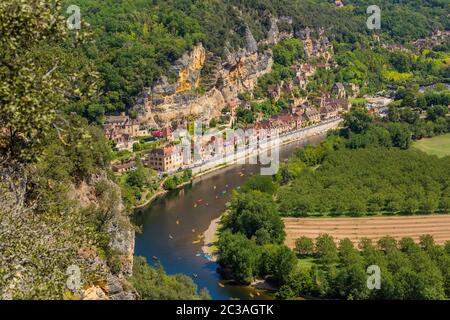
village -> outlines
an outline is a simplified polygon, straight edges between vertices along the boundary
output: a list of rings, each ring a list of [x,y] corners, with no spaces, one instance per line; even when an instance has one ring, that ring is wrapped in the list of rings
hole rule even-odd
[[[140,158],[145,166],[155,170],[159,173],[172,173],[194,167],[235,152],[238,147],[238,138],[234,136],[229,137],[230,127],[220,130],[213,130],[213,134],[207,132],[201,135],[200,141],[192,139],[192,154],[186,158],[180,143],[180,137],[174,134],[173,129],[168,127],[158,130],[146,129],[137,121],[122,113],[118,116],[107,116],[104,128],[104,132],[107,138],[112,141],[118,151],[125,150],[132,152],[136,150],[136,144],[147,139],[153,143],[153,148],[140,152]],[[259,140],[263,132],[268,139],[294,133],[301,130],[339,117],[351,109],[352,103],[347,99],[344,86],[338,82],[333,91],[333,95],[324,95],[311,103],[304,101],[299,105],[292,104],[289,109],[271,117],[245,126],[241,130],[253,132]],[[112,166],[114,173],[121,174],[136,169],[136,160],[116,163]],[[280,85],[268,88],[273,99],[280,94],[281,90],[285,90]],[[239,102],[229,106],[233,118]],[[188,124],[176,130],[184,129],[187,131]],[[251,137],[246,137],[247,146]]]
[[[316,30],[306,28],[295,34],[286,35],[278,31],[276,21],[272,21],[271,36],[264,42],[277,43],[280,39],[296,37],[302,40],[307,62],[299,62],[289,66],[294,78],[284,80],[280,83],[266,85],[263,99],[252,99],[254,104],[268,102],[274,104],[281,100],[288,101],[288,105],[275,115],[269,115],[254,111],[252,105],[245,97],[261,75],[270,71],[271,63],[266,61],[266,55],[262,61],[254,58],[259,56],[253,51],[256,44],[250,31],[247,40],[248,69],[264,70],[254,74],[250,81],[248,71],[244,70],[245,63],[241,57],[231,70],[224,69],[223,85],[219,96],[224,98],[219,106],[212,102],[205,102],[200,99],[217,96],[218,90],[214,87],[200,98],[193,102],[191,96],[192,88],[198,88],[200,70],[205,62],[204,48],[200,45],[195,48],[191,54],[183,58],[182,67],[177,70],[179,77],[178,87],[167,84],[163,77],[160,83],[145,93],[141,110],[136,117],[125,114],[107,116],[104,126],[105,136],[113,143],[113,148],[119,152],[128,152],[134,156],[116,159],[111,168],[118,176],[136,169],[136,158],[146,167],[155,170],[159,175],[171,174],[188,169],[192,169],[219,158],[237,152],[239,140],[226,134],[231,130],[241,129],[254,132],[254,136],[260,139],[262,131],[269,139],[301,131],[335,119],[341,119],[342,115],[350,111],[355,101],[370,112],[378,114],[382,117],[387,114],[387,105],[393,101],[388,93],[381,93],[375,96],[361,95],[359,84],[336,82],[329,93],[317,90],[311,94],[306,94],[310,81],[320,69],[330,70],[336,67],[336,63],[333,59],[333,46],[322,29]],[[194,118],[178,115],[175,122],[168,114],[175,115],[172,110],[188,110],[197,105],[204,105]],[[254,120],[244,124],[237,121],[239,110],[254,114]],[[189,152],[185,152],[186,143],[181,143],[182,138],[177,132],[184,131],[189,132],[190,140]],[[194,139],[193,125],[199,121],[202,123],[201,136]],[[213,116],[208,110],[208,105],[220,114]],[[147,117],[155,112],[157,117]],[[241,78],[247,73],[247,80]],[[186,100],[186,105],[180,102]],[[250,143],[247,138],[246,145]]]

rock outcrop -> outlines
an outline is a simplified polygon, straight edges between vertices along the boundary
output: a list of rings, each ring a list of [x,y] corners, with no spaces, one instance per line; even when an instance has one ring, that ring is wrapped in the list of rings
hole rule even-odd
[[[246,48],[248,52],[253,53],[257,52],[258,48],[257,42],[256,41],[249,27],[247,26],[246,25],[245,34],[246,44]]]
[[[247,48],[236,51],[228,54],[224,61],[216,57],[209,56],[201,44],[195,47],[190,54],[185,54],[180,60],[176,62],[172,69],[177,75],[177,83],[170,83],[167,77],[163,77],[151,88],[145,88],[138,99],[135,108],[138,114],[138,120],[150,127],[155,128],[170,126],[175,127],[187,120],[201,120],[208,123],[210,119],[220,117],[222,109],[238,98],[238,93],[253,90],[259,77],[271,71],[273,63],[272,52],[269,50],[262,53],[257,53],[257,45],[248,27],[246,32],[248,37]],[[201,92],[204,87],[199,85],[208,76],[208,87],[206,93]],[[207,75],[204,67],[208,63],[212,66]]]
[[[268,33],[267,38],[267,43],[270,44],[274,44],[278,43],[280,34],[278,27],[278,23],[276,18],[272,17],[271,18],[271,27]]]
[[[83,291],[83,299],[92,300],[92,299],[99,300],[116,299],[125,300],[136,299],[137,295],[134,289],[128,282],[126,278],[132,275],[133,262],[135,239],[135,233],[122,202],[120,186],[108,179],[106,172],[101,172],[80,183],[76,186],[72,186],[69,196],[79,208],[97,208],[103,205],[108,207],[109,215],[106,222],[106,227],[109,237],[109,247],[111,251],[115,253],[117,259],[114,269],[110,267],[106,261],[98,256],[97,252],[90,248],[82,248],[79,254],[101,266],[101,270],[105,270],[105,277],[103,285],[94,285],[88,288]],[[102,189],[107,190],[103,196],[98,194],[97,185],[103,183]]]

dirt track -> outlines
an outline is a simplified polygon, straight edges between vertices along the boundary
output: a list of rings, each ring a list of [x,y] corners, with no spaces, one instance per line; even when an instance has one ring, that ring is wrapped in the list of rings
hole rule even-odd
[[[336,241],[346,238],[351,240],[357,245],[362,238],[367,238],[371,239],[375,242],[379,239],[387,235],[391,236],[396,239],[400,239],[404,237],[410,237],[419,242],[420,235],[429,234],[433,236],[436,243],[443,244],[450,239],[450,215],[430,215],[428,216],[383,217],[359,218],[285,218],[283,219],[287,236],[286,243],[290,248],[295,248],[295,240],[303,236],[315,239],[321,234],[328,234],[334,237]]]

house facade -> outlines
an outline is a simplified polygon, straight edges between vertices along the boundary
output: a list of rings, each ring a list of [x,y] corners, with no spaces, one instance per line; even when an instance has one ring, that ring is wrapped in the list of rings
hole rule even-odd
[[[175,171],[179,169],[183,166],[183,156],[180,146],[168,145],[165,146],[160,148],[153,149],[148,155],[148,165],[154,169],[160,172],[171,172]]]
[[[107,116],[105,123],[103,128],[105,136],[116,144],[117,149],[122,150],[126,149],[131,150],[136,138],[148,135],[148,131],[142,128],[137,120],[130,119],[125,113],[121,113],[121,115],[117,116]]]

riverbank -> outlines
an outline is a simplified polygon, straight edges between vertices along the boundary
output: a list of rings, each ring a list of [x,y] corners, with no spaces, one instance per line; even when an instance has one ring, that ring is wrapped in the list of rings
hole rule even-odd
[[[257,156],[275,147],[280,147],[322,134],[326,133],[329,130],[337,128],[342,121],[341,117],[332,120],[299,130],[286,135],[279,138],[279,140],[270,144],[265,148],[261,148],[254,150],[251,152],[245,152],[241,155],[236,154],[231,157],[226,157],[220,160],[206,163],[193,168],[193,178],[189,181],[179,185],[175,189],[179,189],[191,183],[196,179],[206,175],[231,166],[236,164],[241,161],[245,161],[251,157]],[[158,198],[167,194],[168,190],[162,190],[157,192],[147,200],[133,207],[133,209],[142,209],[148,206]]]
[[[336,128],[342,121],[342,119],[335,119],[335,120],[309,128],[305,131],[304,129],[299,135],[300,132],[295,132],[284,137],[278,141],[278,147],[284,146],[313,136],[322,134],[327,131]],[[217,260],[217,250],[216,243],[218,239],[218,230],[221,219],[225,213],[218,218],[213,220],[212,220],[208,228],[204,233],[202,251],[208,259],[209,261],[216,262]],[[259,154],[268,150],[260,150],[254,154],[247,154],[240,158],[236,157],[232,162],[227,162],[219,164],[216,167],[210,168],[204,171],[199,171],[195,176],[195,178],[208,174],[235,164],[243,158],[245,159]]]
[[[211,221],[210,225],[207,230],[203,233],[204,239],[203,237],[203,242],[202,251],[210,262],[217,262],[217,248],[216,244],[219,238],[218,229],[223,215],[219,217]]]
[[[198,177],[232,165],[241,163],[252,157],[255,157],[275,148],[283,146],[315,136],[323,134],[330,130],[335,129],[342,123],[343,119],[341,118],[336,118],[321,123],[292,132],[278,137],[277,140],[269,141],[266,144],[254,147],[250,150],[244,150],[220,158],[216,160],[211,160],[205,163],[199,165],[193,168],[191,167],[194,177]]]
[[[163,196],[167,194],[167,193],[172,190],[167,190],[163,189],[165,190],[161,190],[152,195],[152,197],[151,197],[144,202],[133,207],[134,210],[144,208],[148,206],[154,201],[158,198]],[[183,183],[177,186],[174,190],[180,189],[185,186],[192,183],[194,179],[190,179],[192,180]]]
[[[196,177],[191,185],[185,187],[178,191],[170,192],[159,198],[146,208],[138,210],[136,221],[141,227],[141,232],[136,235],[135,255],[146,257],[150,265],[161,263],[168,274],[180,274],[191,275],[199,288],[207,288],[213,298],[227,300],[231,298],[242,299],[273,299],[273,296],[264,291],[224,280],[216,271],[218,267],[217,263],[207,260],[208,255],[203,253],[204,240],[201,236],[211,225],[212,220],[219,218],[227,209],[233,191],[242,186],[249,177],[260,173],[261,164],[247,164],[237,164],[222,168],[200,177]],[[323,135],[319,136],[314,136],[280,147],[279,154],[281,162],[287,159],[299,149],[309,144],[319,144],[323,139]],[[158,256],[158,262],[152,259]],[[214,246],[209,248],[214,250]]]

